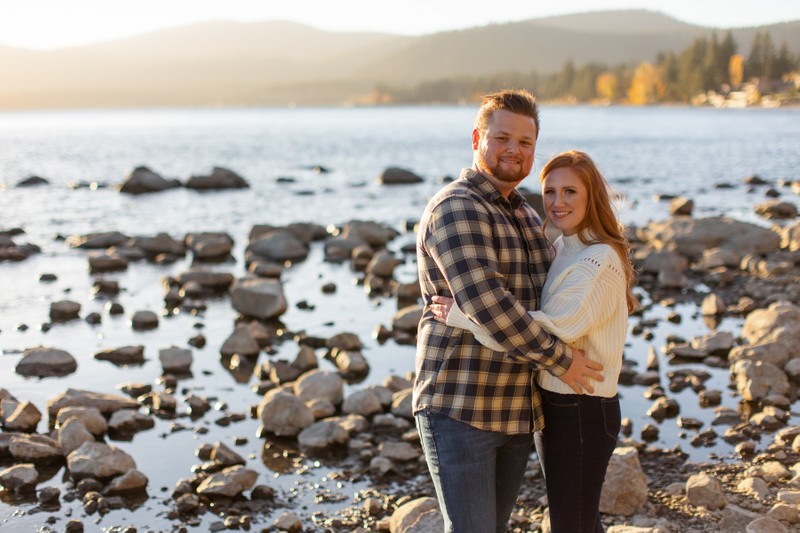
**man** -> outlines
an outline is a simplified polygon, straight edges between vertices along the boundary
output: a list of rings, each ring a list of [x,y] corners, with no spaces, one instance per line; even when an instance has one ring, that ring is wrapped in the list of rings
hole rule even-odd
[[[515,503],[532,445],[532,432],[543,427],[541,403],[534,381],[534,371],[542,368],[563,380],[577,392],[592,390],[590,379],[601,379],[598,365],[539,328],[526,311],[538,308],[539,297],[551,260],[551,251],[538,216],[515,189],[532,169],[539,128],[538,106],[528,91],[505,91],[486,96],[478,113],[472,135],[473,167],[462,171],[460,178],[432,197],[421,218],[417,238],[418,270],[426,309],[419,326],[413,406],[421,439],[448,533],[503,533]],[[506,352],[496,352],[479,344],[468,330],[452,328],[434,320],[430,307],[434,295],[452,296],[467,317],[484,326]]]

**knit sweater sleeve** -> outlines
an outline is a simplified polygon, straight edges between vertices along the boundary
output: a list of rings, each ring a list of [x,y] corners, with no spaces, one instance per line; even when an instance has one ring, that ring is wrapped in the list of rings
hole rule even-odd
[[[530,312],[533,319],[544,329],[560,338],[564,342],[571,343],[584,336],[600,324],[611,317],[618,306],[625,305],[626,280],[619,256],[610,246],[598,245],[589,247],[590,253],[584,255],[571,265],[554,280],[546,297],[541,310]]]
[[[625,279],[620,260],[616,252],[608,246],[598,246],[592,253],[584,256],[571,265],[554,280],[541,310],[529,312],[533,319],[543,329],[558,337],[564,342],[571,343],[585,335],[598,324],[610,317],[617,306],[622,305],[625,292]],[[494,350],[502,350],[501,346],[492,339],[485,328],[471,321],[454,303],[447,316],[447,325],[466,329],[472,332],[480,343]]]

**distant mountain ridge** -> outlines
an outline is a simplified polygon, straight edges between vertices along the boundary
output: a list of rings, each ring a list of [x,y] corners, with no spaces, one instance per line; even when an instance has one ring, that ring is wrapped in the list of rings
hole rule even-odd
[[[0,90],[0,109],[64,107],[278,105],[293,103],[311,105],[336,105],[367,93],[380,84],[402,86],[449,77],[492,75],[507,72],[555,72],[569,59],[577,66],[590,62],[612,65],[656,60],[657,53],[682,50],[697,38],[716,32],[721,38],[727,30],[716,30],[687,24],[657,12],[640,10],[599,11],[527,20],[412,37],[375,33],[343,33],[323,31],[290,22],[271,21],[258,23],[210,22],[169,29],[111,42],[49,51],[33,51],[0,46],[0,69],[5,75]],[[794,55],[800,53],[800,21],[758,27],[730,29],[743,54],[748,52],[756,31],[769,31],[776,46],[785,41]]]

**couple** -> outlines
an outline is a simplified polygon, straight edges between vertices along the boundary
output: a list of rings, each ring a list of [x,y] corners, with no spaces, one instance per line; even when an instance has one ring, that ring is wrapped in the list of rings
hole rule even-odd
[[[580,151],[564,152],[547,163],[541,174],[546,219],[564,234],[552,245],[546,238],[540,218],[515,189],[531,171],[539,128],[539,112],[534,97],[526,91],[504,91],[484,97],[472,133],[473,165],[431,199],[421,219],[417,239],[418,269],[426,308],[419,325],[413,405],[421,441],[448,533],[503,533],[517,497],[536,433],[536,446],[544,471],[553,533],[603,532],[598,508],[601,488],[620,426],[617,381],[621,365],[628,314],[637,304],[631,292],[633,276],[624,229],[614,215],[606,182],[590,158]]]

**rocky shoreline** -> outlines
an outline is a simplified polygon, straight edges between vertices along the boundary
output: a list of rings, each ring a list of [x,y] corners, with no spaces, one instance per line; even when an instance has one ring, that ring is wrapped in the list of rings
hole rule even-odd
[[[383,346],[413,346],[421,308],[417,283],[396,280],[395,269],[413,255],[413,243],[391,253],[388,246],[401,235],[396,229],[370,221],[351,221],[336,228],[309,223],[252,227],[238,269],[232,234],[198,231],[176,238],[166,233],[136,237],[119,231],[64,236],[64,246],[84,255],[95,297],[106,302],[103,313],[83,313],[79,300],[53,300],[41,331],[82,320],[99,329],[113,316],[130,315],[130,329],[141,334],[158,329],[167,317],[186,314],[202,318],[209,301],[227,301],[237,316],[219,350],[220,362],[252,386],[254,403],[227,406],[183,386],[197,366],[194,353],[210,341],[202,332],[158,350],[159,377],[156,383],[122,383],[118,395],[70,387],[48,399],[45,414],[24,395],[0,388],[0,498],[4,505],[18,506],[28,515],[47,514],[42,531],[92,531],[97,518],[115,510],[153,504],[161,518],[160,530],[371,531],[410,532],[441,531],[441,520],[421,453],[410,409],[410,375],[387,374],[379,385],[357,386],[372,370],[362,339],[347,330],[326,338],[288,329],[280,320],[289,307],[313,309],[313,301],[289,301],[281,279],[318,251],[324,263],[347,265],[368,297],[396,301],[397,311],[389,324],[376,324],[372,337]],[[660,320],[645,317],[648,309],[692,303],[710,331],[687,339],[672,335],[664,346],[651,346],[645,369],[626,358],[621,384],[644,386],[654,424],[636,427],[627,419],[608,474],[601,507],[608,532],[797,531],[800,523],[800,428],[792,419],[800,381],[800,358],[793,353],[800,340],[800,225],[794,205],[770,199],[753,209],[776,224],[764,227],[724,217],[693,219],[691,199],[670,198],[671,218],[630,229],[644,310],[630,319],[631,336],[647,342]],[[258,422],[258,435],[241,436],[233,428],[229,441],[201,442],[194,451],[198,461],[191,473],[157,496],[135,457],[115,445],[168,420],[172,432],[201,429],[204,422],[231,428],[245,419]],[[368,486],[349,498],[310,487],[295,489],[319,503],[339,499],[339,507],[333,514],[290,502],[240,448],[273,450],[296,475],[307,471],[306,459],[327,466],[329,478]],[[124,309],[125,289],[112,277],[138,263],[170,265],[188,258],[191,266],[176,276],[164,276],[160,284],[163,312]],[[70,379],[81,359],[57,346],[31,346],[18,355],[14,372],[30,380]],[[537,463],[532,461],[511,523],[515,532],[549,531],[543,482]],[[662,449],[651,445],[658,437],[658,422],[674,418],[693,446],[712,446],[721,440],[735,447],[737,456],[720,461],[693,462],[679,449]],[[25,231],[11,227],[0,232],[0,261],[24,262],[37,253],[36,245],[16,243]],[[98,350],[93,358],[121,368],[145,364],[145,346],[133,344]],[[711,427],[682,414],[675,393],[693,389],[702,408],[716,410]],[[707,375],[698,365],[730,371],[730,392],[706,387]],[[743,319],[741,332],[718,331],[715,325],[728,316]],[[154,531],[146,524],[114,523],[113,531]],[[415,182],[395,169],[384,176],[384,184]],[[733,393],[740,399],[738,410],[720,407],[722,395]],[[223,187],[247,187],[219,168]],[[297,344],[293,359],[274,357],[282,346]],[[326,282],[318,291],[336,297],[338,286]],[[137,169],[137,177],[153,185],[153,172]],[[56,271],[39,278],[45,284],[59,277]],[[750,178],[749,187],[770,187]],[[663,320],[680,323],[674,312]],[[675,365],[667,373],[659,365]]]

